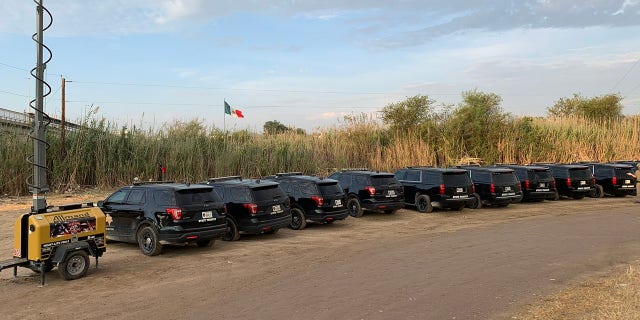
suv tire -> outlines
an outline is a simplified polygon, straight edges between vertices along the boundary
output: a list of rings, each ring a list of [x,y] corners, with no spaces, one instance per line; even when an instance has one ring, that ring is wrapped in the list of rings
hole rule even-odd
[[[294,230],[301,230],[305,228],[306,226],[306,217],[302,209],[301,209],[297,207],[293,207],[292,209],[291,207],[291,219],[290,228]]]
[[[433,211],[433,207],[429,196],[424,194],[422,194],[417,196],[415,200],[415,204],[417,211],[421,212],[422,213],[429,213]]]
[[[136,238],[141,251],[145,255],[150,256],[154,256],[160,254],[162,250],[162,245],[159,241],[158,231],[153,227],[149,225],[145,225],[138,232]]]
[[[604,196],[604,191],[602,186],[598,184],[596,184],[592,196],[594,198],[603,198]]]
[[[349,213],[352,217],[358,218],[362,217],[363,213],[360,202],[357,197],[353,196],[349,198],[347,202],[347,206]]]
[[[482,201],[480,197],[477,193],[475,193],[472,195],[472,199],[469,203],[469,208],[474,209],[478,209],[482,208]]]
[[[89,256],[87,252],[83,250],[79,250],[68,254],[66,258],[59,264],[58,269],[60,275],[66,280],[74,280],[85,276],[89,268]]]
[[[237,224],[233,218],[227,218],[227,230],[223,238],[224,241],[237,241],[240,237],[239,229],[238,228]]]

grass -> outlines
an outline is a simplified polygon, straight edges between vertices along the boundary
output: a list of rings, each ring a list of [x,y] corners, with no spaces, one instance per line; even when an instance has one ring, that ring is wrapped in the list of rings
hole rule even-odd
[[[156,178],[160,163],[168,168],[166,179],[194,182],[202,181],[210,177],[238,174],[249,177],[258,177],[278,172],[295,171],[326,176],[338,168],[351,167],[368,167],[376,170],[393,171],[398,168],[411,165],[452,166],[467,158],[481,158],[489,162],[510,162],[527,163],[545,161],[566,162],[588,160],[636,159],[640,157],[640,117],[634,116],[613,122],[598,123],[580,118],[515,118],[499,129],[485,128],[486,135],[465,137],[465,128],[454,128],[445,121],[428,128],[408,128],[401,132],[393,132],[378,122],[363,116],[350,118],[340,125],[311,134],[300,134],[293,132],[271,135],[240,131],[225,133],[198,120],[165,124],[158,128],[141,129],[133,125],[121,127],[101,119],[87,119],[82,122],[84,129],[68,133],[63,154],[58,133],[49,129],[47,141],[51,144],[47,155],[49,187],[53,191],[73,190],[83,186],[95,186],[108,189],[128,184],[136,177],[145,180]],[[0,155],[4,160],[0,174],[0,193],[12,195],[28,194],[27,182],[32,170],[25,160],[32,151],[32,144],[25,131],[9,128],[0,128]]]
[[[630,265],[619,268],[603,276],[589,280],[579,285],[567,288],[555,295],[545,298],[513,316],[512,319],[525,319],[529,320],[538,319],[552,320],[557,319],[566,319],[631,320],[640,319],[640,261],[636,261]]]

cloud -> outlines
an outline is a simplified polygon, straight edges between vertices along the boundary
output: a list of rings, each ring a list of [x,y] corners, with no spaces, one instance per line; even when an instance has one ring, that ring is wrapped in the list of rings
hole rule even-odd
[[[369,45],[379,47],[413,46],[422,44],[440,36],[478,29],[490,31],[510,30],[516,28],[579,28],[595,26],[627,26],[640,24],[640,0],[587,0],[577,2],[573,0],[535,0],[513,1],[478,0],[474,1],[462,0],[439,1],[409,0],[404,1],[366,0],[341,1],[335,0],[284,0],[266,1],[244,0],[83,0],[60,0],[44,3],[54,15],[56,32],[64,34],[137,34],[166,32],[183,28],[199,28],[221,17],[240,13],[320,20],[337,20],[355,34],[368,41]],[[0,32],[33,32],[34,5],[31,1],[0,0],[0,12],[4,13],[0,23]],[[357,30],[374,30],[375,34],[367,33],[357,34]]]

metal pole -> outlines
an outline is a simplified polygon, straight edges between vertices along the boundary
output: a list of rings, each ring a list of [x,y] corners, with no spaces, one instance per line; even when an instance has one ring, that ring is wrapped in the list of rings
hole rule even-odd
[[[34,185],[31,191],[33,195],[33,211],[37,213],[46,209],[46,199],[45,194],[48,190],[46,178],[46,160],[45,125],[43,113],[44,89],[43,80],[44,82],[44,71],[46,67],[43,62],[43,9],[42,0],[40,0],[37,7],[37,54],[36,77],[35,81],[36,89],[36,110],[33,125],[34,137],[34,152],[33,181]]]
[[[65,88],[66,80],[63,76],[62,80],[61,89],[62,102],[61,100],[61,118],[60,147],[60,151],[61,159],[63,162],[66,154],[65,136],[66,132],[66,121],[65,117],[66,103],[66,97]]]

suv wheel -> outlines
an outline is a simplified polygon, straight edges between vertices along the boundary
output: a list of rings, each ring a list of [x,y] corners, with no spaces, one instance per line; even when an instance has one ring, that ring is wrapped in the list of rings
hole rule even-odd
[[[226,223],[227,221],[227,229],[225,235],[224,234],[223,240],[228,241],[237,241],[240,237],[240,235],[237,224],[234,219],[230,218],[227,218]]]
[[[301,208],[296,207],[292,208],[291,207],[291,211],[292,219],[290,224],[290,228],[294,230],[300,230],[305,228],[306,226],[306,217],[304,213]]]
[[[468,204],[469,208],[474,209],[478,209],[482,208],[482,202],[480,197],[477,193],[473,193],[472,198],[469,202]]]
[[[148,256],[154,256],[160,254],[162,249],[162,245],[159,241],[158,233],[154,227],[148,225],[143,227],[138,231],[137,236],[137,241],[142,252],[144,254]]]
[[[596,184],[592,195],[593,198],[602,198],[604,197],[604,193],[603,188],[601,185]]]
[[[429,213],[433,211],[433,208],[431,204],[430,197],[427,195],[422,194],[417,196],[415,200],[415,204],[417,211],[421,212],[422,213]]]
[[[350,197],[347,202],[347,207],[351,216],[357,218],[362,217],[363,213],[360,202],[356,197]]]

